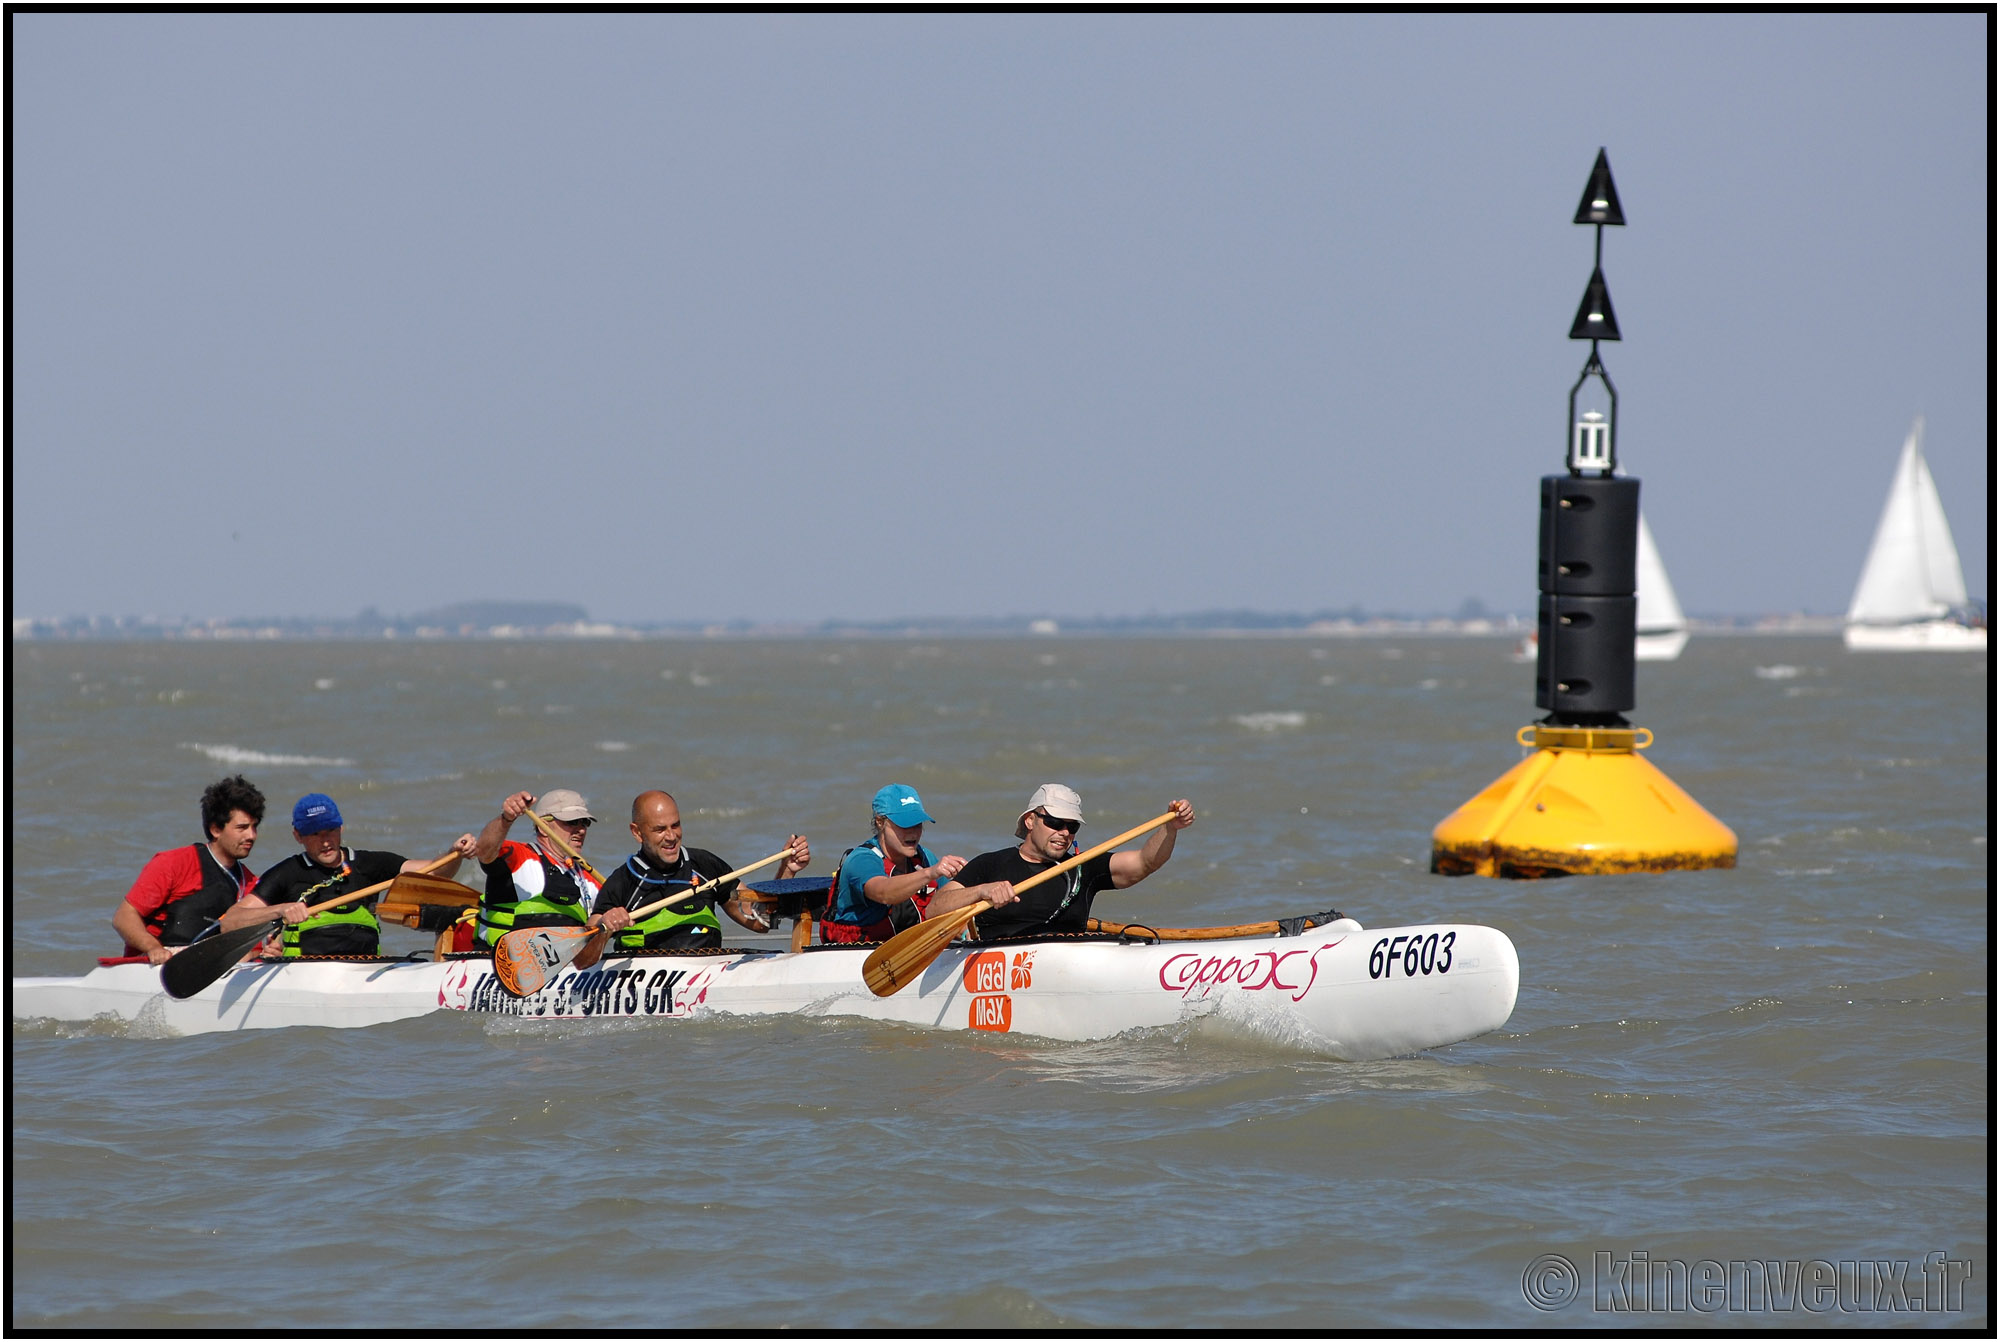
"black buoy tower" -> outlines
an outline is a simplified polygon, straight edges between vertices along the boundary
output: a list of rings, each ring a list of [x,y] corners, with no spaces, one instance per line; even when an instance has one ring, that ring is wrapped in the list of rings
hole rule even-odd
[[[1603,229],[1625,223],[1605,150],[1601,148],[1573,222],[1595,226],[1595,263],[1569,338],[1590,341],[1590,353],[1568,399],[1566,472],[1541,478],[1535,706],[1548,716],[1517,731],[1516,740],[1529,751],[1516,766],[1441,822],[1433,832],[1432,872],[1527,877],[1735,866],[1736,835],[1638,753],[1652,744],[1652,734],[1625,719],[1635,699],[1636,566],[1640,480],[1617,474],[1617,392],[1600,357],[1599,343],[1622,339],[1603,272]],[[1601,385],[1604,408],[1578,411],[1579,399],[1593,378]]]

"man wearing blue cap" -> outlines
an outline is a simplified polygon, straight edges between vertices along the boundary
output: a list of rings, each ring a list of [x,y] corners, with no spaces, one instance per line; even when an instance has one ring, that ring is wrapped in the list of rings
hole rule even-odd
[[[336,803],[326,794],[313,793],[300,798],[293,809],[293,834],[303,850],[270,868],[222,922],[224,930],[254,922],[250,910],[276,907],[284,917],[283,955],[288,958],[304,955],[374,956],[378,953],[380,925],[374,911],[375,897],[360,899],[306,918],[306,907],[336,898],[345,891],[388,881],[403,872],[417,872],[428,865],[424,859],[407,859],[391,852],[347,849],[342,846],[343,820]],[[467,832],[452,844],[457,856],[432,874],[451,877],[463,858],[474,854],[477,841]]]
[[[936,822],[926,811],[916,790],[906,785],[892,784],[876,792],[870,809],[874,836],[844,853],[832,887],[826,916],[819,923],[822,943],[878,942],[925,916],[937,887],[955,877],[967,860],[954,854],[936,858],[921,842],[923,825]]]

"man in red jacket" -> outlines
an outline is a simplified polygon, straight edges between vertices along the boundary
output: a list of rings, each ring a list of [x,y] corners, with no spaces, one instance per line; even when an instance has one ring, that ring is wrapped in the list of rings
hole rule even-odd
[[[127,956],[142,956],[159,965],[201,933],[255,886],[256,878],[244,862],[254,846],[266,804],[262,793],[239,774],[218,781],[203,792],[200,811],[207,841],[158,853],[150,859],[110,921],[124,939]]]

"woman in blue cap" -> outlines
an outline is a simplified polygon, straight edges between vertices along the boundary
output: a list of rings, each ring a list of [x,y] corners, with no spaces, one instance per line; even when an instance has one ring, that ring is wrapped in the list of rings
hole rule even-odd
[[[933,823],[914,788],[892,784],[876,792],[872,805],[873,837],[843,854],[833,885],[827,913],[820,921],[821,942],[842,943],[879,941],[923,916],[937,885],[954,878],[966,860],[953,854],[937,859],[921,842],[923,824]]]

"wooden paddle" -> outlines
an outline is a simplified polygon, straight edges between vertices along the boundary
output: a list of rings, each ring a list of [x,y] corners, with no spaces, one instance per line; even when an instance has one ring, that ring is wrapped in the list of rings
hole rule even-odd
[[[977,915],[993,907],[989,901],[982,900],[922,922],[897,934],[871,952],[863,964],[863,977],[870,991],[879,998],[891,995],[917,978]],[[1069,870],[1124,843],[1149,832],[1176,818],[1172,810],[1042,871],[1013,887],[1017,894]]]
[[[574,961],[587,968],[597,957],[583,958],[593,942],[599,954],[610,935],[606,929],[572,925],[555,927],[517,928],[503,934],[495,943],[493,957],[495,973],[506,992],[523,998],[537,992]],[[795,850],[790,847],[710,881],[698,881],[687,890],[633,910],[632,920],[635,924],[663,909],[794,855]]]
[[[454,918],[459,911],[478,907],[481,899],[479,892],[457,881],[435,876],[406,873],[398,875],[378,901],[375,911],[383,922],[398,921],[411,928],[421,928],[426,910],[436,910]]]
[[[477,890],[453,879],[411,872],[399,874],[383,897],[383,903],[426,904],[460,908],[476,906],[482,897]]]
[[[192,943],[168,959],[161,967],[162,986],[169,996],[179,999],[189,998],[216,981],[271,933],[270,923],[281,917],[274,906],[266,919]],[[308,907],[307,918],[354,900],[385,891],[398,882],[399,876]],[[426,874],[461,856],[454,849],[419,869]]]

